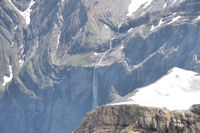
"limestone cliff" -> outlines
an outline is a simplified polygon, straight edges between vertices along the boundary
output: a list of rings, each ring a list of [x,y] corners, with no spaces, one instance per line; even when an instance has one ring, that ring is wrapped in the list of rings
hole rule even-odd
[[[74,132],[75,133],[199,133],[200,131],[200,116],[197,114],[190,111],[170,111],[166,109],[155,108],[149,107],[144,107],[137,105],[115,105],[113,106],[104,106],[98,107],[94,110],[88,113],[86,117],[83,120],[81,124]],[[195,108],[197,108],[196,105]]]
[[[133,12],[129,12],[129,5],[136,5],[130,0],[0,0],[0,108],[1,112],[0,119],[0,132],[7,133],[71,133],[80,123],[85,114],[95,106],[109,103],[114,100],[124,96],[131,92],[135,89],[150,84],[166,74],[168,70],[176,66],[181,68],[200,72],[200,29],[200,0],[154,0],[143,2],[136,7]]]

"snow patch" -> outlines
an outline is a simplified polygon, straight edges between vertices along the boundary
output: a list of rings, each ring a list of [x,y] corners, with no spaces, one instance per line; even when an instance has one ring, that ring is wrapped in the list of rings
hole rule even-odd
[[[172,19],[172,21],[167,24],[172,24],[173,23],[181,18],[181,16],[176,16],[176,17]]]
[[[166,8],[167,4],[165,3],[163,7]]]
[[[196,21],[200,20],[200,16],[199,16],[195,19]]]
[[[24,62],[25,61],[20,59],[18,63],[20,64],[20,68],[23,64]]]
[[[161,25],[165,22],[163,22],[163,18],[161,18],[158,25],[156,26],[152,25],[151,30],[152,31],[157,28],[161,26],[163,26]]]
[[[124,49],[124,45],[122,45],[121,44],[120,49]]]
[[[198,55],[194,54],[193,59],[196,63],[200,63],[200,60],[198,59]]]
[[[22,55],[24,53],[24,49],[23,48],[20,52]]]
[[[153,0],[131,0],[131,4],[130,2],[128,9],[128,12],[127,16],[131,16],[132,14],[138,10],[138,8],[140,8],[143,4],[144,6],[144,8],[150,5],[152,1]]]
[[[31,0],[31,1],[28,8],[24,11],[19,10],[12,2],[11,0],[8,0],[9,2],[18,13],[24,18],[27,25],[29,25],[31,20],[30,18],[30,14],[32,10],[31,8],[35,3],[35,1]]]
[[[176,3],[176,0],[174,0],[173,3],[173,4]]]
[[[14,42],[11,43],[11,49],[14,45]]]
[[[66,0],[61,0],[61,2],[64,2]]]
[[[14,29],[16,30],[18,27],[18,25],[16,25]]]
[[[104,26],[107,30],[109,27],[105,24],[104,25]]]
[[[123,23],[123,20],[118,26],[118,33],[119,31],[119,30],[121,27]]]
[[[139,89],[138,90],[135,94],[128,98],[127,101],[119,103],[114,103],[114,105],[125,104],[138,104],[142,106],[161,107],[166,108],[170,110],[185,110],[189,109],[192,105],[200,103],[200,75],[194,72],[182,69],[176,67],[168,71],[167,75],[163,76],[162,78],[150,85]]]
[[[13,77],[12,67],[13,66],[9,65],[10,76],[8,77],[9,76],[4,76],[4,80],[3,85],[4,86],[11,81]]]
[[[134,29],[132,28],[131,28],[127,31],[130,32]]]
[[[19,49],[23,49],[25,47],[22,45],[20,45]]]
[[[57,39],[56,49],[57,51],[60,41],[61,32],[60,32]]]

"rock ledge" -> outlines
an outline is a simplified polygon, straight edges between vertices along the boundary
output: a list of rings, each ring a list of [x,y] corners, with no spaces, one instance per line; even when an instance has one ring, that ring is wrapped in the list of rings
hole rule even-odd
[[[88,132],[97,133],[106,133],[111,132],[120,133],[118,132],[125,133],[132,133],[136,132],[145,133],[150,132],[169,133],[167,132],[174,133],[178,133],[176,132],[185,133],[195,133],[200,132],[200,120],[199,115],[190,111],[170,111],[166,109],[153,108],[149,107],[144,107],[137,105],[116,105],[112,106],[110,105],[108,106],[102,106],[98,107],[93,111],[89,112],[85,118],[83,120],[81,124],[74,132],[75,133],[84,133]]]

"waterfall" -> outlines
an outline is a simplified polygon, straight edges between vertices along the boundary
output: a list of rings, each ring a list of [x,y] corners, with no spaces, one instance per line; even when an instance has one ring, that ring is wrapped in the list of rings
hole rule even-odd
[[[98,92],[97,86],[97,82],[96,69],[97,68],[95,65],[93,75],[93,110],[98,104],[97,100],[98,98],[98,93],[97,90]]]
[[[93,110],[98,104],[98,78],[97,71],[98,73],[98,68],[101,64],[103,60],[109,51],[110,52],[112,49],[112,41],[115,39],[116,35],[115,35],[110,39],[109,44],[109,49],[105,51],[100,59],[96,65],[95,65],[93,73]]]

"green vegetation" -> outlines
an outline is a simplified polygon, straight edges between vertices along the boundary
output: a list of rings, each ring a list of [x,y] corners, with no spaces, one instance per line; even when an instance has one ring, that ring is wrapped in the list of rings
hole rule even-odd
[[[90,32],[94,33],[95,31],[90,20],[88,20],[87,24],[86,22],[85,30]]]
[[[69,58],[68,58],[66,63],[73,66],[83,66],[88,64],[90,56],[92,55],[92,52],[84,54],[70,56]]]
[[[96,37],[94,28],[92,24],[91,20],[87,20],[89,21],[87,22],[85,28],[86,32],[90,33],[88,35],[88,42],[90,43],[94,43],[96,41]]]
[[[88,42],[90,43],[94,43],[96,40],[96,36],[94,34],[90,34],[88,37]]]
[[[3,88],[0,88],[0,98],[3,97],[5,89],[6,88],[1,87]]]

